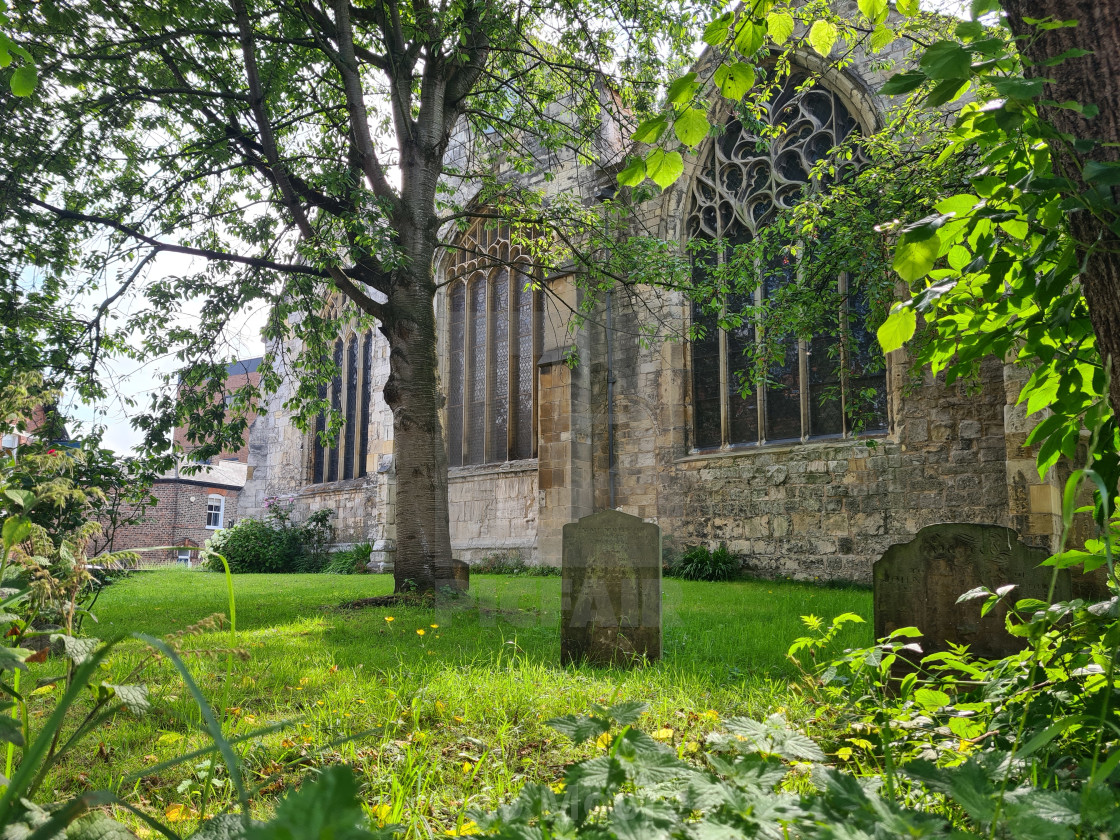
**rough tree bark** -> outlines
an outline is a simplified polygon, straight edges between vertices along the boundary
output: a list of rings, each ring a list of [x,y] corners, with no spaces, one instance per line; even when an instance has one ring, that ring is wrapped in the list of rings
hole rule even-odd
[[[1045,87],[1045,98],[1059,103],[1068,102],[1097,105],[1099,113],[1089,120],[1071,109],[1042,104],[1039,113],[1062,133],[1080,139],[1092,139],[1108,145],[1120,143],[1120,2],[1113,0],[1001,0],[1012,31],[1026,60],[1026,76],[1051,80]],[[1083,210],[1070,216],[1071,231],[1081,245],[1085,266],[1080,279],[1102,359],[1110,360],[1110,401],[1115,413],[1120,414],[1120,240],[1100,218]],[[1054,163],[1059,172],[1085,189],[1079,174],[1085,159],[1076,157],[1069,148],[1059,148],[1054,155]],[[1120,161],[1120,147],[1099,144],[1087,158],[1102,161]],[[1075,26],[1042,30],[1027,20],[1077,21]],[[1073,49],[1090,50],[1090,55],[1069,58],[1048,67],[1047,62]]]

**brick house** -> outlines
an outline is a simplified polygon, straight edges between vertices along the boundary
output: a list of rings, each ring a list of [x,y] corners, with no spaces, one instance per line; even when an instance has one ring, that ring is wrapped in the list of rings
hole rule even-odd
[[[912,388],[904,349],[884,360],[868,329],[839,357],[880,360],[839,373],[829,367],[831,336],[791,341],[783,368],[745,397],[734,384],[733,363],[750,330],[723,330],[711,322],[705,340],[643,341],[643,318],[677,325],[682,336],[696,320],[711,319],[682,294],[652,289],[639,309],[621,293],[604,302],[580,330],[569,333],[567,312],[579,310],[580,292],[570,274],[536,277],[548,294],[527,291],[515,246],[504,231],[475,224],[437,262],[440,377],[444,386],[452,545],[456,557],[471,562],[495,554],[518,554],[528,562],[559,565],[563,524],[600,510],[615,508],[660,524],[669,549],[725,542],[755,574],[870,581],[872,564],[891,544],[908,541],[925,525],[942,522],[992,523],[1014,527],[1028,543],[1053,549],[1060,533],[1060,475],[1040,480],[1024,440],[1032,425],[1016,399],[1029,371],[988,358],[981,366],[977,390],[928,378]],[[901,41],[875,57],[857,52],[842,70],[809,53],[796,55],[791,79],[770,110],[791,115],[799,130],[760,145],[709,83],[712,123],[728,123],[725,133],[707,139],[676,184],[642,206],[641,227],[668,241],[749,239],[777,205],[804,185],[812,161],[853,131],[871,132],[893,105],[876,92],[906,58]],[[292,496],[300,513],[328,507],[337,511],[336,533],[341,543],[372,542],[376,559],[391,560],[395,529],[392,417],[380,394],[388,373],[388,346],[377,333],[344,326],[333,350],[341,374],[330,387],[331,400],[344,416],[343,434],[332,448],[294,426],[285,405],[295,385],[291,374],[252,429],[241,515],[259,515],[268,496]],[[575,194],[590,207],[609,186],[629,147],[615,125],[603,126],[598,167],[582,164],[566,152],[542,152],[540,170],[515,177],[548,195]],[[849,387],[873,396],[869,422],[855,435],[842,403]],[[698,62],[699,79],[712,79],[707,55]],[[571,345],[578,347],[579,365],[566,364]],[[796,90],[807,75],[817,78],[813,88]],[[340,305],[335,299],[323,311],[330,317]]]
[[[153,484],[152,491],[157,503],[145,511],[138,523],[118,527],[107,550],[143,549],[170,546],[166,551],[141,553],[141,565],[161,565],[196,562],[203,543],[219,529],[232,526],[239,515],[239,497],[246,480],[248,451],[247,443],[235,451],[224,452],[204,464],[189,459],[191,445],[183,428],[175,428],[172,441],[187,455],[176,467],[159,477]],[[227,397],[245,384],[258,385],[260,357],[232,362],[228,367],[223,390]],[[250,414],[250,424],[256,420],[255,414]]]

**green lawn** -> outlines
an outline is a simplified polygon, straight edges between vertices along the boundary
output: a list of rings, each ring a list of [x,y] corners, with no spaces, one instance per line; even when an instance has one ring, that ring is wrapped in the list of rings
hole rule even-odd
[[[870,618],[871,592],[787,583],[751,582],[712,584],[664,581],[664,660],[633,671],[559,667],[559,578],[474,576],[470,593],[447,607],[338,610],[339,602],[390,592],[388,576],[236,576],[237,646],[250,654],[226,680],[227,656],[212,651],[235,644],[229,631],[182,638],[183,650],[211,651],[186,656],[198,682],[235,736],[283,720],[290,726],[240,746],[249,778],[259,783],[281,775],[254,800],[254,809],[267,813],[273,796],[316,764],[346,761],[358,770],[372,817],[409,824],[412,837],[437,836],[456,824],[466,807],[491,805],[510,796],[527,779],[555,781],[562,766],[596,747],[577,750],[542,723],[552,716],[586,711],[591,703],[638,698],[650,704],[643,728],[673,731],[672,742],[685,752],[722,717],[734,714],[760,716],[779,710],[798,716],[797,696],[786,683],[794,674],[784,651],[803,630],[798,616],[810,613],[827,618],[848,610]],[[131,801],[154,813],[194,815],[199,803],[188,766],[145,777],[142,769],[207,743],[196,730],[198,711],[168,663],[155,663],[144,675],[153,695],[153,710],[142,718],[120,717],[103,729],[99,744],[88,745],[59,766],[46,786],[60,797],[83,788],[116,787]],[[86,631],[105,639],[135,631],[164,637],[228,607],[224,576],[205,572],[175,570],[139,573],[106,589],[93,609],[100,622]],[[105,680],[121,681],[144,653],[140,643],[130,641],[110,658]],[[871,630],[866,623],[851,630],[843,645],[868,644]]]

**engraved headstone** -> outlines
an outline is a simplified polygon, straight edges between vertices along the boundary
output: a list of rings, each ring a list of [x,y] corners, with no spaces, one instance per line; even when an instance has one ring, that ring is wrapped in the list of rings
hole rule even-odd
[[[967,644],[974,656],[997,659],[1023,649],[1025,641],[1006,632],[1005,617],[1009,603],[1028,598],[1046,600],[1054,568],[1040,565],[1049,552],[1022,544],[1014,530],[1000,526],[973,524],[943,524],[924,527],[909,543],[892,545],[873,568],[874,633],[878,639],[901,627],[916,626],[922,633],[921,645],[925,654],[947,650],[950,644]],[[961,595],[981,585],[994,590],[1009,583],[1017,585],[1013,592],[985,617],[980,617],[982,599],[956,603]],[[1071,590],[1070,574],[1061,571],[1054,592],[1055,600],[1069,599]]]
[[[561,630],[561,660],[563,664],[584,662],[605,666],[626,666],[659,659],[661,654],[661,551],[660,528],[631,515],[615,511],[603,511],[565,525],[563,529]]]

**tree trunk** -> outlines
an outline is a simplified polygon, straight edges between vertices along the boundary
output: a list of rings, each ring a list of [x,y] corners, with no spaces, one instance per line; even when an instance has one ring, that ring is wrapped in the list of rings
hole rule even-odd
[[[394,561],[395,592],[436,592],[451,584],[452,572],[448,508],[448,466],[439,412],[441,403],[437,374],[436,332],[431,277],[431,254],[402,271],[386,308],[386,321],[381,328],[390,345],[390,371],[383,395],[394,416],[394,463],[396,474],[395,520],[396,546]]]
[[[1024,72],[1030,77],[1051,79],[1044,92],[1047,100],[1097,105],[1100,113],[1088,120],[1070,109],[1039,104],[1040,115],[1065,135],[1115,144],[1120,142],[1120,0],[1002,0],[1009,24],[1028,63]],[[1111,376],[1109,397],[1114,413],[1120,414],[1120,240],[1108,229],[1104,221],[1084,210],[1070,215],[1070,230],[1079,243],[1085,266],[1080,278],[1102,360],[1109,366]],[[1084,189],[1072,150],[1053,146],[1054,168]],[[1107,161],[1120,160],[1120,148],[1099,145],[1088,155],[1088,159]],[[1078,25],[1043,31],[1025,20],[1049,18],[1057,21],[1076,20]],[[1050,67],[1044,63],[1076,47],[1093,53],[1079,58],[1068,58]]]

